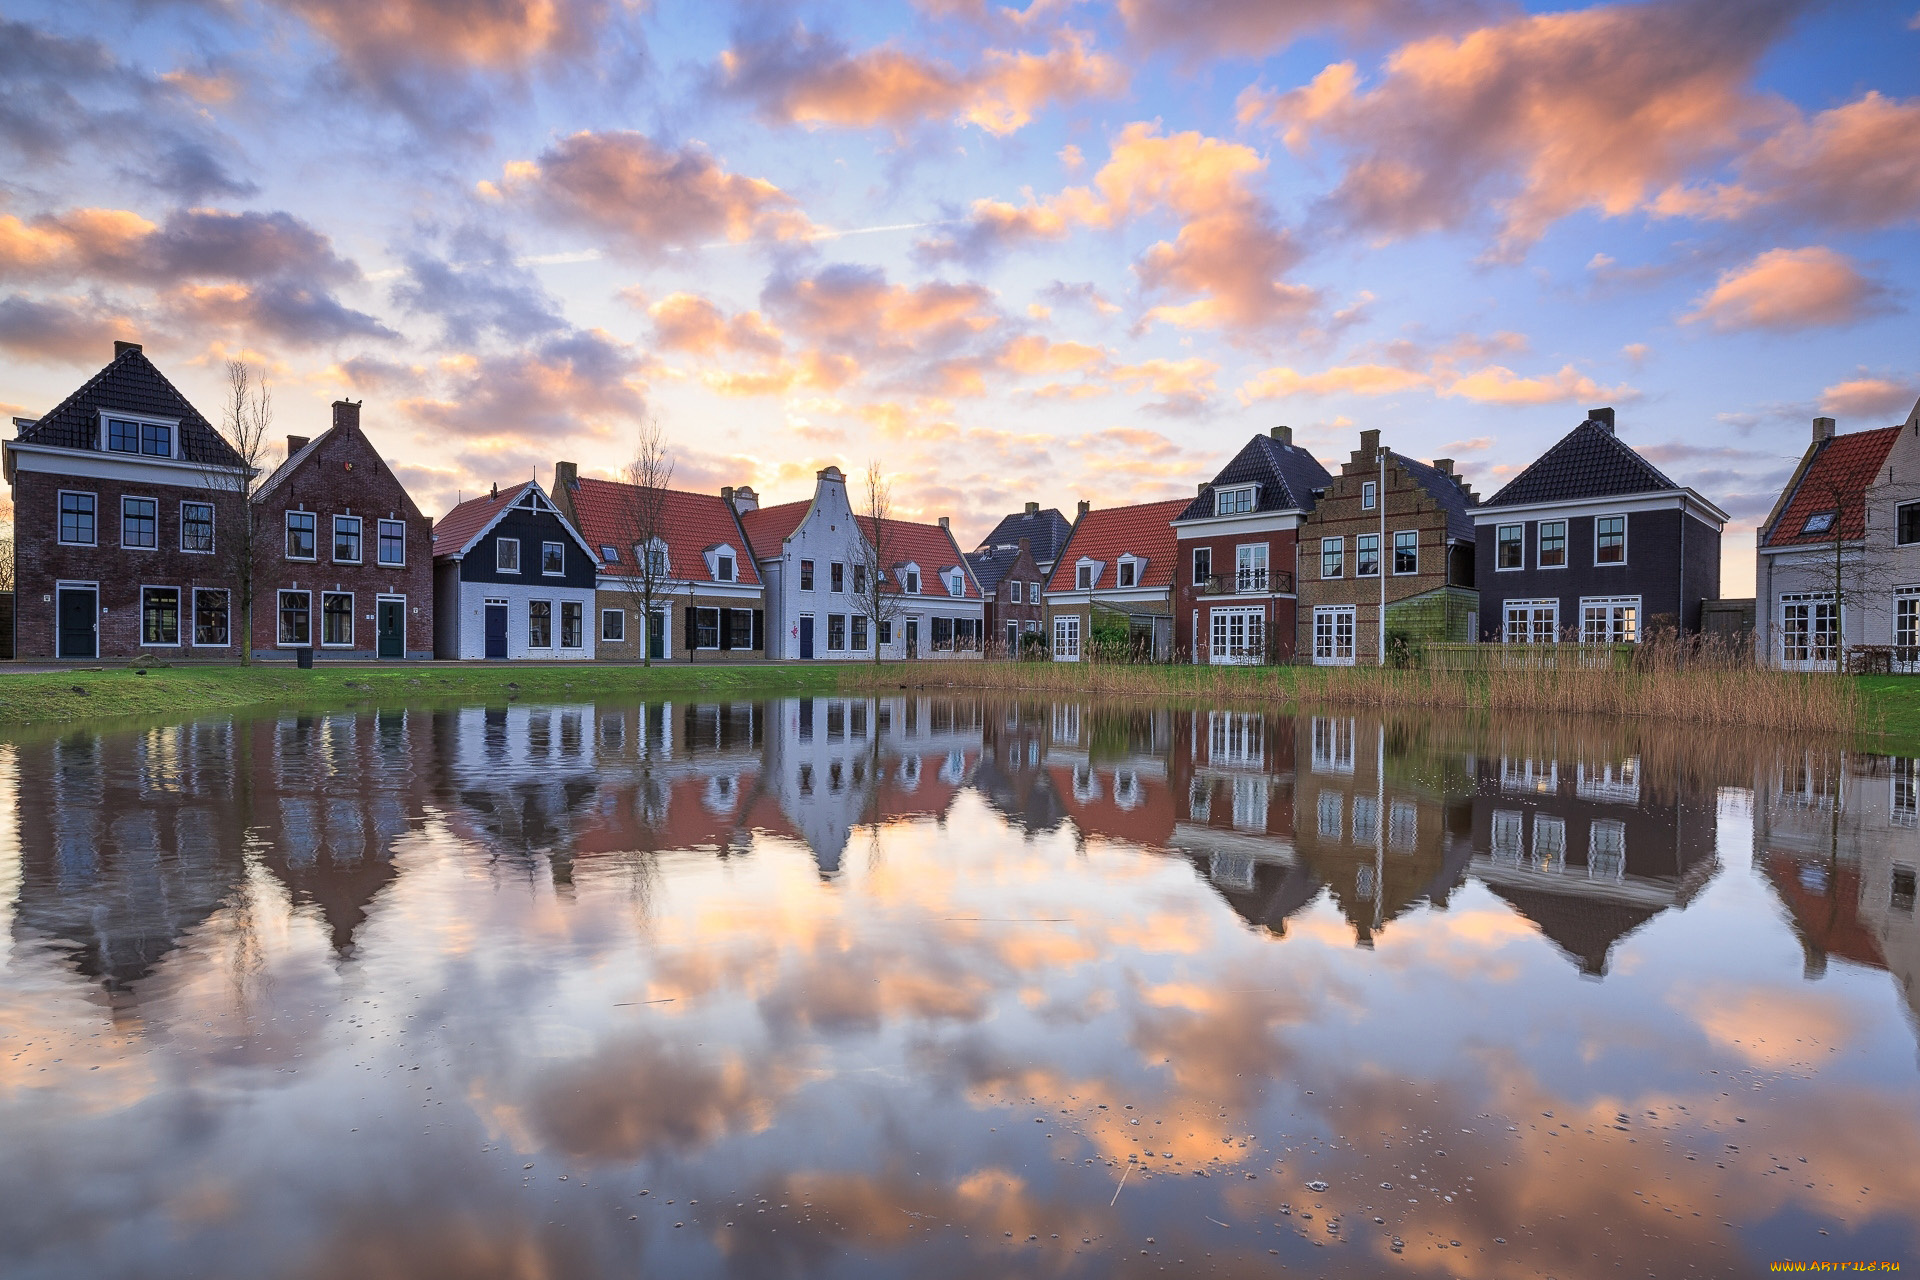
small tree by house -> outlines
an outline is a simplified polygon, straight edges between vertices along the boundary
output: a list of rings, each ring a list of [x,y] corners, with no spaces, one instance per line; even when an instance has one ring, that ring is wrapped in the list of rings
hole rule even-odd
[[[10,499],[0,496],[0,592],[11,592],[15,590],[15,542],[13,524],[13,506]]]
[[[270,473],[266,463],[273,416],[270,386],[263,377],[256,382],[246,362],[231,359],[227,365],[228,390],[223,407],[221,432],[241,461],[242,467],[208,465],[202,468],[202,483],[217,496],[232,495],[238,508],[232,530],[215,544],[224,575],[234,584],[243,641],[239,650],[243,665],[251,665],[256,583],[263,558],[267,555],[252,498]]]
[[[651,627],[656,612],[666,613],[672,575],[671,558],[667,541],[667,493],[675,465],[657,421],[649,418],[639,428],[634,455],[624,467],[620,527],[636,563],[621,578],[627,600],[637,618],[639,647],[644,666],[651,666]],[[693,636],[688,637],[688,654],[693,652]]]
[[[878,460],[872,460],[866,469],[864,498],[857,512],[866,527],[855,553],[854,564],[856,611],[868,620],[873,636],[874,663],[880,663],[882,656],[880,637],[904,613],[907,603],[899,583],[890,581],[891,566],[897,555],[891,517],[891,488]]]

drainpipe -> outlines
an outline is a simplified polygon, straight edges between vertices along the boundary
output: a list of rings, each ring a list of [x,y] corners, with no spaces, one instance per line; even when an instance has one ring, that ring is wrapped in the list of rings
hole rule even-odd
[[[1390,550],[1387,544],[1386,495],[1386,449],[1378,450],[1379,477],[1377,495],[1380,523],[1379,543],[1376,566],[1379,580],[1379,594],[1377,650],[1378,665],[1384,667],[1386,663],[1386,628],[1385,624],[1386,586]]]

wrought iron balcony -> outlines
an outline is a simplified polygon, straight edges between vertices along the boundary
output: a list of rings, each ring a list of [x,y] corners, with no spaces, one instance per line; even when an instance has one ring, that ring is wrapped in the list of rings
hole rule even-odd
[[[1199,594],[1209,596],[1252,594],[1289,593],[1293,591],[1293,576],[1290,572],[1251,569],[1243,571],[1213,574],[1197,587]]]

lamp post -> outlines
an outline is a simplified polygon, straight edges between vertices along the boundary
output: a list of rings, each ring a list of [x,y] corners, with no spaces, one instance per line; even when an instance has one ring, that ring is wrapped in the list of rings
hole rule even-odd
[[[1378,478],[1376,500],[1380,522],[1380,528],[1376,567],[1379,584],[1379,603],[1377,621],[1377,664],[1383,668],[1386,664],[1386,627],[1385,622],[1386,594],[1389,548],[1387,544],[1386,497],[1386,465],[1387,451],[1384,447],[1377,450]]]

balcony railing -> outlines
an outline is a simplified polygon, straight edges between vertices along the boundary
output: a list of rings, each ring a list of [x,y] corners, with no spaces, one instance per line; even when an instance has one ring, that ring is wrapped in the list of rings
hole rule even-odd
[[[1245,594],[1291,593],[1293,589],[1293,575],[1288,571],[1249,569],[1235,572],[1214,574],[1205,579],[1198,588],[1200,594],[1211,596]]]

